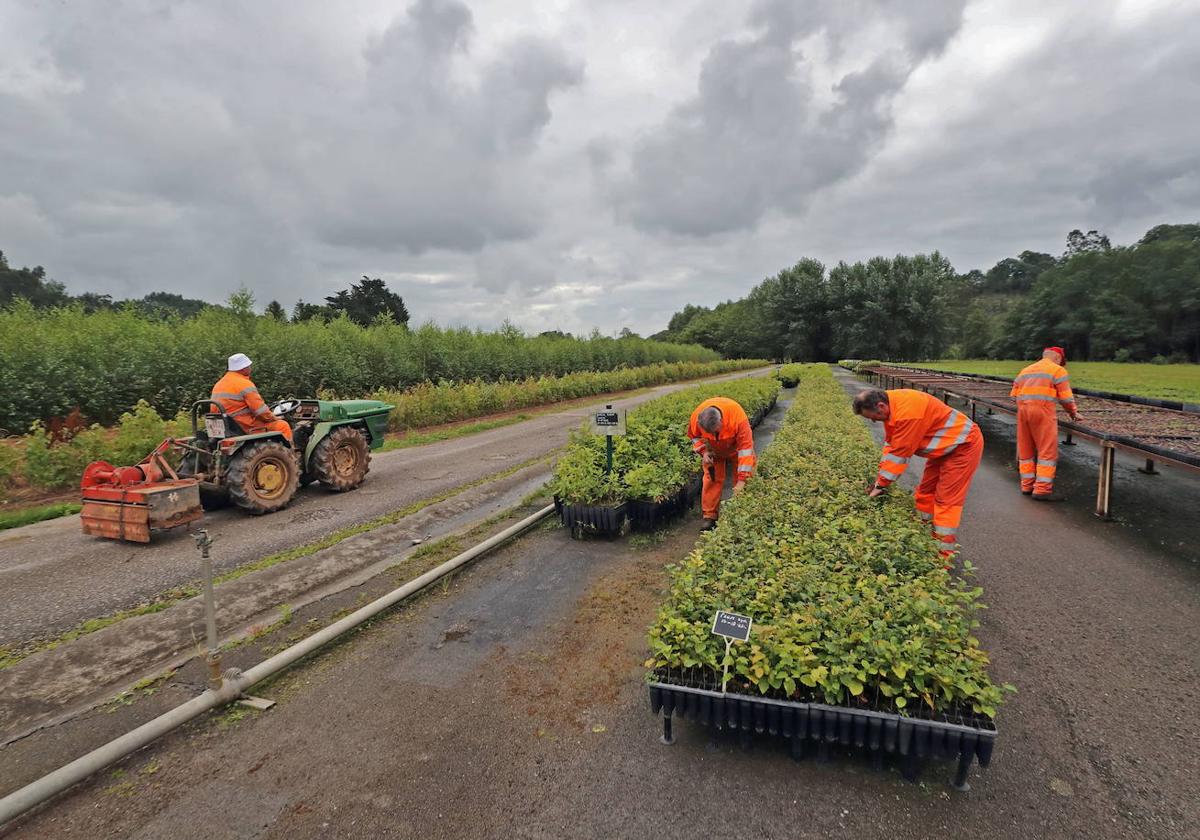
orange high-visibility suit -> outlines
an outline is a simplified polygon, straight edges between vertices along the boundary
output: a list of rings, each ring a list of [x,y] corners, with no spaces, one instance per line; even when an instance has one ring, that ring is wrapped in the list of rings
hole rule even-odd
[[[950,560],[958,550],[957,533],[966,496],[973,476],[981,460],[985,442],[980,429],[970,418],[929,394],[911,389],[887,390],[891,414],[884,424],[885,444],[876,482],[877,486],[886,487],[903,474],[913,454],[927,458],[923,476],[914,497],[917,509],[924,520],[931,521],[933,533],[943,559]]]
[[[1052,493],[1058,454],[1058,424],[1056,412],[1057,404],[1061,404],[1070,415],[1074,415],[1077,410],[1066,369],[1048,359],[1041,359],[1023,369],[1015,379],[1010,394],[1017,401],[1017,453],[1022,492],[1048,496]]]
[[[275,418],[249,377],[237,371],[228,371],[213,388],[210,399],[215,404],[219,405],[223,411],[233,417],[240,427],[247,433],[266,431],[276,431],[284,435],[290,443],[293,439],[291,427],[284,421]]]
[[[756,462],[751,426],[744,410],[736,401],[721,396],[703,401],[694,411],[689,421],[688,434],[692,441],[694,451],[702,455],[707,451],[713,455],[713,466],[704,470],[702,496],[702,510],[704,518],[714,520],[718,517],[722,490],[726,479],[727,469],[736,463],[736,482],[746,481],[753,472]],[[710,407],[715,407],[721,411],[722,424],[716,436],[699,428],[698,418],[701,412]]]

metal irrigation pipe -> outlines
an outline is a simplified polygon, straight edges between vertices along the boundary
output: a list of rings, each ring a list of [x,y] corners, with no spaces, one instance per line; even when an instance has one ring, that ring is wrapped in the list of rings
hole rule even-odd
[[[86,778],[93,773],[126,756],[207,711],[235,700],[248,688],[283,669],[477,557],[530,527],[553,512],[555,506],[549,505],[530,516],[394,590],[298,643],[240,674],[230,674],[219,689],[209,689],[196,697],[0,799],[0,826]]]

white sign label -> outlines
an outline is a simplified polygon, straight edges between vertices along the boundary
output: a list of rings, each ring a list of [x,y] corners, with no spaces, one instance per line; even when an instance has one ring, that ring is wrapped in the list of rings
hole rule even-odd
[[[626,412],[622,410],[614,410],[610,405],[603,410],[596,412],[592,415],[590,429],[593,434],[600,435],[626,435]]]

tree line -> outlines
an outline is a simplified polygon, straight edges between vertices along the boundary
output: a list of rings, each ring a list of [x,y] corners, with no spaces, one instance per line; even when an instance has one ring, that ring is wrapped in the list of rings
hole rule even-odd
[[[167,292],[156,291],[137,299],[115,300],[109,295],[90,292],[74,295],[68,293],[64,284],[48,277],[43,266],[17,268],[10,266],[4,253],[0,250],[0,308],[6,307],[18,300],[25,300],[37,309],[77,306],[86,314],[101,311],[130,310],[144,317],[157,319],[194,317],[207,308],[245,309],[247,301],[253,305],[253,294],[245,289],[235,292],[226,306]],[[408,325],[410,315],[402,297],[388,288],[384,280],[363,275],[361,281],[325,298],[323,305],[297,300],[290,317],[279,301],[271,300],[262,313],[281,323],[315,320],[328,322],[344,315],[361,326],[368,326],[383,316],[395,324]]]
[[[672,316],[666,329],[651,338],[702,344],[727,356],[826,361],[847,358],[910,360],[941,358],[1027,358],[1049,344],[1063,345],[1071,359],[1091,360],[1200,362],[1200,223],[1156,226],[1133,245],[1116,247],[1100,231],[1071,231],[1061,256],[1029,251],[1001,260],[988,270],[958,273],[940,253],[876,258],[826,269],[820,261],[804,259],[756,285],[745,297],[709,307],[688,304]]]

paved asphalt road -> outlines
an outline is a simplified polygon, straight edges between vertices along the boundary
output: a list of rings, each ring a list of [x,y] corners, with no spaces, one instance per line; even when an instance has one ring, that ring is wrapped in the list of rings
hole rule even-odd
[[[979,633],[993,660],[993,676],[1020,687],[997,718],[1000,736],[990,769],[973,769],[970,794],[956,795],[944,785],[950,765],[929,767],[921,785],[905,783],[894,768],[875,773],[863,758],[839,754],[831,764],[793,763],[779,740],[758,736],[749,752],[683,722],[676,727],[677,745],[661,747],[644,686],[645,631],[663,597],[664,565],[681,557],[695,540],[695,518],[655,545],[618,541],[572,542],[561,529],[538,531],[472,566],[445,591],[422,600],[262,689],[280,705],[234,724],[229,714],[174,734],[82,786],[0,837],[179,838],[661,838],[950,838],[1171,840],[1195,836],[1200,821],[1196,650],[1200,648],[1200,582],[1195,566],[1172,557],[1127,526],[1099,523],[1068,506],[1040,506],[1018,494],[1008,445],[988,427],[989,448],[972,490],[961,535],[988,604]],[[38,741],[11,745],[13,760],[74,754],[119,716],[98,712]],[[188,697],[186,683],[163,689]]]
[[[353,493],[335,494],[314,486],[300,492],[290,507],[271,516],[252,517],[232,508],[206,514],[204,524],[217,541],[213,549],[214,568],[219,573],[285,549],[316,540],[333,531],[401,509],[547,453],[562,445],[590,410],[589,406],[580,406],[497,429],[447,441],[374,455],[368,480]],[[138,604],[176,586],[197,580],[199,560],[193,541],[183,529],[156,536],[149,546],[83,536],[76,516],[0,532],[0,644],[57,634],[89,619]],[[614,401],[616,405],[627,408],[696,383],[661,386],[634,397]],[[763,373],[759,370],[712,378],[716,381]]]

